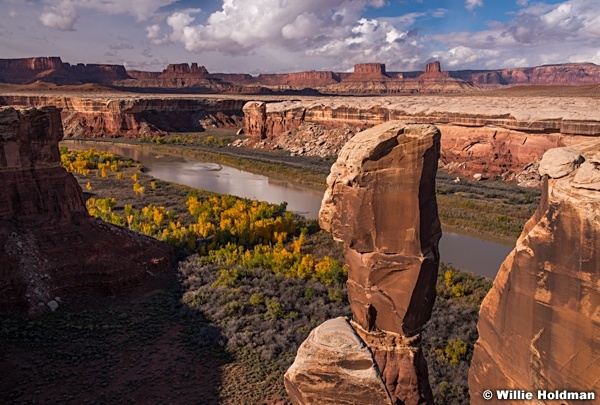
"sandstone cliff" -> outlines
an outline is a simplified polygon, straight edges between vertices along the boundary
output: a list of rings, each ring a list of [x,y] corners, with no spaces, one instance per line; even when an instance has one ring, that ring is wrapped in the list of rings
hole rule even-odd
[[[497,87],[509,85],[557,85],[576,86],[594,84],[600,83],[600,66],[590,63],[571,63],[567,64],[546,65],[535,67],[491,70],[467,70],[450,72],[450,76],[471,82],[479,86],[486,86]]]
[[[171,131],[203,131],[207,122],[218,127],[240,127],[242,120],[242,107],[246,101],[240,99],[224,98],[156,96],[137,97],[122,95],[57,96],[11,95],[0,95],[0,103],[23,108],[51,105],[60,108],[65,137],[126,137],[130,138],[149,137]]]
[[[0,59],[0,83],[7,83],[26,84],[41,81],[52,83],[61,84],[102,83],[108,83],[118,80],[123,80],[129,78],[124,67],[120,65],[92,64],[83,64],[71,65],[68,63],[63,63],[59,57],[38,57],[34,58],[12,59]]]
[[[429,319],[435,298],[435,286],[439,261],[438,244],[441,234],[435,195],[435,179],[439,154],[440,131],[429,125],[407,125],[396,121],[383,124],[357,134],[344,147],[327,180],[328,187],[324,197],[319,217],[322,228],[331,232],[336,239],[347,245],[346,262],[348,269],[348,296],[353,315],[352,326],[374,356],[372,361],[362,360],[360,370],[367,370],[375,363],[393,404],[433,403],[427,375],[427,366],[420,347],[420,330]],[[346,380],[345,373],[333,373],[327,364],[330,359],[336,364],[343,363],[346,355],[342,342],[328,342],[329,347],[318,354],[320,359],[326,359],[320,366],[306,361],[306,356],[315,356],[305,346],[299,353],[295,363],[286,374],[286,386],[295,404],[317,403],[306,398],[316,397],[318,391],[330,391],[326,395],[333,398],[344,395]],[[312,333],[319,335],[325,326],[321,325]],[[318,384],[321,379],[331,384]],[[371,387],[378,385],[374,382],[367,384]]]
[[[485,70],[442,71],[439,61],[428,62],[424,72],[387,72],[384,63],[358,63],[353,72],[311,71],[305,72],[264,74],[254,77],[245,73],[226,74],[222,73],[209,73],[206,68],[195,63],[170,64],[161,72],[126,71],[122,65],[78,64],[63,63],[59,57],[38,57],[19,59],[0,59],[0,82],[23,84],[41,81],[63,85],[68,84],[97,83],[135,91],[195,93],[264,94],[276,93],[305,94],[400,94],[423,93],[459,93],[475,91],[477,86],[482,88],[522,85],[557,85],[570,86],[595,84],[600,83],[600,67],[592,63],[575,63],[511,69]]]
[[[62,128],[58,109],[51,107],[36,109],[16,110],[10,107],[1,107],[0,112],[0,213],[0,308],[12,307],[35,308],[41,303],[43,307],[57,296],[64,297],[75,292],[90,290],[102,293],[112,293],[138,284],[151,274],[165,271],[170,266],[172,249],[167,245],[107,224],[88,215],[81,189],[73,176],[60,167],[58,143],[62,137]]]
[[[537,395],[537,390],[555,390],[600,391],[600,355],[598,351],[600,331],[600,232],[598,220],[600,213],[600,142],[594,141],[572,147],[547,151],[540,163],[540,173],[549,175],[543,187],[543,196],[537,211],[526,224],[515,248],[501,266],[492,288],[482,304],[478,325],[479,339],[476,343],[469,376],[471,404],[500,403],[504,401],[484,401],[482,395],[483,390],[514,389],[530,391]],[[557,403],[538,399],[537,403]],[[564,400],[560,403],[586,403]]]
[[[319,134],[304,151],[313,150],[317,143],[322,142],[324,132],[345,126],[365,128],[392,120],[435,124],[443,132],[441,164],[452,170],[467,174],[481,173],[489,177],[509,173],[515,173],[531,162],[539,158],[547,149],[578,143],[600,134],[600,100],[592,98],[556,97],[503,97],[408,96],[379,98],[372,97],[352,98],[331,97],[327,98],[306,98],[302,100],[273,103],[263,103],[259,109],[244,108],[245,134],[277,143],[279,137],[304,138],[303,134],[296,133],[302,125],[310,124],[322,127],[323,131],[312,131]]]

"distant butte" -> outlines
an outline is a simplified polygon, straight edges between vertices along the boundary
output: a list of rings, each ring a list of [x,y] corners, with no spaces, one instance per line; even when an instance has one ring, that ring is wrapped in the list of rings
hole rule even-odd
[[[360,63],[355,65],[353,72],[312,71],[288,73],[261,74],[254,77],[246,73],[210,73],[207,68],[196,63],[186,63],[170,64],[161,72],[126,70],[124,66],[103,64],[71,64],[63,62],[59,57],[38,57],[19,59],[0,59],[0,83],[25,84],[40,82],[67,85],[94,83],[129,91],[182,92],[201,94],[222,93],[237,94],[401,94],[426,93],[459,93],[485,88],[493,88],[516,85],[586,85],[600,83],[600,67],[592,63],[576,63],[523,68],[484,70],[443,71],[439,61],[432,61],[426,64],[424,72],[388,72],[384,63]]]

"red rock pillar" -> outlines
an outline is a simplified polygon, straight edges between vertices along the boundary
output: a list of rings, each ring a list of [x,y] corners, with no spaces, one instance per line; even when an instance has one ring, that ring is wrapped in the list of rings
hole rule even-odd
[[[393,404],[434,403],[427,376],[427,366],[420,347],[420,330],[430,317],[436,293],[435,288],[439,263],[438,242],[441,236],[435,193],[435,180],[440,150],[440,132],[432,125],[408,125],[395,121],[377,126],[357,134],[344,146],[327,180],[328,187],[322,204],[319,220],[322,228],[331,232],[336,240],[344,242],[347,247],[346,262],[349,268],[348,284],[348,296],[353,315],[353,327],[372,352]]]

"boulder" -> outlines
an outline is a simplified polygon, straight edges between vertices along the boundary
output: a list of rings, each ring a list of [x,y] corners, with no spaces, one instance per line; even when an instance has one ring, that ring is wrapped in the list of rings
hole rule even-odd
[[[299,348],[294,364],[287,370],[284,380],[285,386],[294,404],[336,405],[341,404],[392,404],[373,357],[369,349],[365,343],[357,334],[346,318],[340,317],[325,322],[313,330]]]
[[[564,147],[560,148],[556,148],[546,151],[542,157],[539,167],[539,172],[542,176],[547,175],[552,178],[561,178],[573,172],[584,160],[582,156],[573,147]]]

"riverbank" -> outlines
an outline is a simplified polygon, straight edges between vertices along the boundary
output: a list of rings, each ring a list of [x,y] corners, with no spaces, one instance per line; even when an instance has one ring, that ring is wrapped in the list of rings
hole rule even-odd
[[[518,238],[525,222],[529,219],[537,207],[541,191],[534,189],[528,189],[498,181],[474,181],[467,179],[456,180],[456,176],[438,170],[437,183],[438,206],[440,218],[443,224],[469,232],[494,238],[502,243],[511,244]],[[242,138],[229,130],[218,130],[205,133],[189,134],[185,137],[169,138],[159,142],[170,142],[170,138],[177,140],[170,144],[161,144],[124,139],[92,140],[101,144],[127,144],[160,154],[172,154],[195,160],[217,162],[251,172],[294,183],[313,186],[324,191],[326,178],[335,159],[310,156],[293,156],[283,151],[275,151],[227,146],[236,139]],[[68,139],[62,143],[66,145],[81,141],[90,142],[89,139]]]

